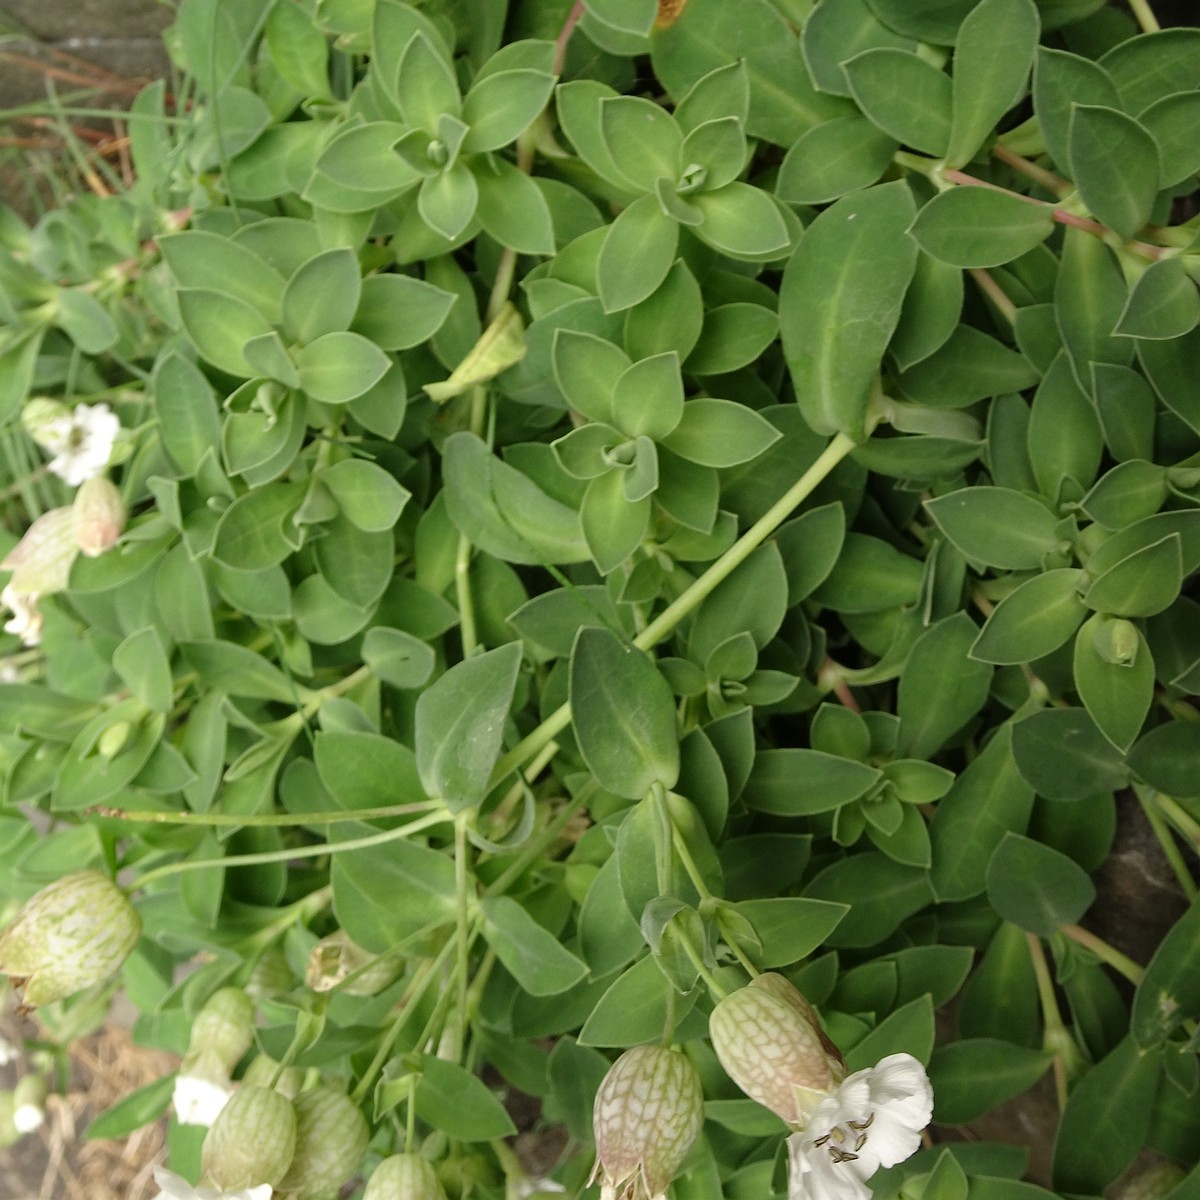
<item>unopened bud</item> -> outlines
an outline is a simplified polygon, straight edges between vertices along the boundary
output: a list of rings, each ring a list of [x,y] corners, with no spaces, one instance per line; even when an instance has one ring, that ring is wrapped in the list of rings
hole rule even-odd
[[[124,528],[126,510],[117,487],[106,476],[95,476],[84,481],[78,488],[72,507],[75,518],[75,539],[80,550],[89,557],[96,557],[114,545]]]
[[[338,1189],[357,1170],[369,1140],[369,1128],[357,1106],[344,1094],[328,1087],[319,1087],[300,1093],[294,1103],[297,1124],[295,1155],[285,1177],[279,1184],[279,1190],[285,1194],[294,1194],[298,1200],[314,1200]]]
[[[1113,665],[1134,666],[1140,647],[1140,637],[1137,629],[1128,619],[1098,616],[1091,619],[1093,645],[1099,657],[1104,661]]]
[[[296,1142],[297,1123],[291,1102],[281,1094],[269,1088],[243,1086],[231,1097],[205,1136],[201,1158],[203,1175],[224,1192],[279,1184],[292,1160]]]
[[[818,1016],[810,1004],[783,976],[771,973],[757,976],[750,984],[720,1001],[710,1017],[709,1030],[715,1052],[732,1080],[750,1097],[777,1114],[793,1129],[801,1129],[821,1099],[845,1077],[845,1067],[839,1052],[822,1031]]]
[[[11,925],[0,936],[0,973],[24,980],[23,1003],[35,1006],[61,999],[113,975],[132,951],[142,933],[140,916],[121,890],[105,875],[93,869],[69,873],[40,891],[21,908]]]
[[[61,402],[48,397],[32,397],[24,405],[21,412],[21,425],[30,438],[45,449],[56,449],[59,440],[57,432],[63,423],[70,423],[71,409]]]
[[[331,990],[353,975],[352,979],[341,989],[351,995],[364,996],[375,995],[393,982],[400,974],[400,963],[394,958],[380,958],[364,950],[350,939],[344,930],[337,930],[316,943],[311,952],[306,971],[306,983],[313,991],[322,992]]]
[[[12,570],[9,588],[22,594],[36,596],[51,594],[63,590],[67,585],[71,566],[78,552],[75,536],[75,517],[72,507],[60,507],[49,510],[34,520],[17,544],[0,563],[0,570]]]
[[[245,987],[246,992],[256,1000],[266,999],[289,990],[293,983],[293,973],[282,950],[275,944],[266,949],[255,963]]]
[[[703,1100],[700,1080],[690,1061],[679,1050],[658,1046],[638,1046],[622,1054],[605,1075],[596,1095],[593,1124],[598,1157],[592,1179],[600,1178],[602,1200],[650,1200],[663,1196],[701,1130],[703,1122]]]
[[[254,1003],[242,988],[226,987],[218,990],[211,995],[196,1015],[189,1043],[189,1054],[204,1051],[214,1056],[230,1072],[252,1045],[254,1026]]]
[[[384,1159],[369,1179],[361,1200],[446,1200],[446,1194],[433,1167],[426,1159],[416,1154],[397,1154]]]
[[[126,746],[129,742],[134,729],[134,724],[126,720],[120,720],[106,727],[97,739],[96,744],[96,752],[102,758],[110,760],[116,757]]]
[[[39,1074],[30,1074],[22,1078],[18,1083],[13,1094],[14,1101],[13,1122],[20,1133],[33,1132],[45,1122],[45,1103],[48,1092],[45,1078]]]

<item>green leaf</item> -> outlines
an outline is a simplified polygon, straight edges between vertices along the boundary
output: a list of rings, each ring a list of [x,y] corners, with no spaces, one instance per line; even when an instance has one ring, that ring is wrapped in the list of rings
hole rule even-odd
[[[766,899],[741,901],[735,910],[751,924],[761,943],[761,949],[752,955],[759,967],[765,969],[794,963],[812,954],[836,928],[847,910],[846,905],[798,897],[775,897]]]
[[[1152,787],[1170,796],[1189,798],[1200,794],[1200,726],[1190,722],[1176,720],[1157,726],[1140,739],[1128,756],[1128,766],[1133,773]]]
[[[891,1013],[852,1047],[846,1056],[847,1068],[852,1071],[867,1069],[889,1055],[897,1053],[908,1053],[922,1062],[928,1061],[934,1042],[934,1017],[931,996],[926,992]]]
[[[272,332],[270,325],[258,310],[242,301],[219,292],[199,289],[179,289],[176,294],[184,331],[202,357],[229,374],[243,378],[251,377],[256,372],[246,359],[242,349],[249,340]]]
[[[170,1073],[147,1084],[137,1088],[110,1106],[87,1126],[83,1133],[84,1140],[121,1139],[163,1116],[171,1102],[176,1074]]]
[[[117,326],[103,305],[89,293],[77,288],[59,288],[55,296],[56,311],[55,324],[67,334],[81,351],[90,355],[102,354],[115,344],[119,336]]]
[[[746,183],[732,182],[712,191],[704,191],[695,196],[695,205],[702,215],[702,222],[694,229],[697,235],[715,249],[734,258],[755,261],[780,254],[787,249],[790,239],[787,225],[775,203],[767,193]]]
[[[235,643],[213,639],[182,643],[180,649],[189,665],[208,685],[227,694],[295,704],[300,692],[298,685],[274,665],[252,650]]]
[[[953,68],[953,122],[944,161],[948,167],[960,168],[975,155],[999,121],[1024,96],[1040,34],[1039,12],[1032,0],[982,0],[962,21],[956,40]]]
[[[606,24],[629,34],[644,36],[651,31],[657,11],[656,0],[589,0],[588,11]]]
[[[700,989],[693,989],[687,996],[679,996],[659,968],[652,955],[648,954],[628,968],[608,987],[587,1016],[579,1033],[579,1044],[621,1048],[655,1041],[663,1035],[663,1030],[681,1022],[695,1005]]]
[[[973,6],[976,0],[939,0],[935,3],[913,5],[910,0],[868,0],[876,16],[891,28],[908,37],[918,40],[948,46],[953,44],[963,19]]]
[[[1191,90],[1166,96],[1138,114],[1138,121],[1154,141],[1159,157],[1159,185],[1163,188],[1172,188],[1192,177],[1200,168],[1200,151],[1193,134],[1200,116],[1200,93]]]
[[[967,900],[982,893],[986,888],[985,873],[991,854],[1007,832],[1024,832],[1033,804],[1033,789],[1018,773],[1011,754],[1012,724],[1006,722],[993,736],[979,756],[957,778],[949,791],[938,803],[930,831],[932,847],[931,886],[940,901]]]
[[[1053,230],[1054,223],[1050,206],[1030,203],[1016,195],[988,188],[959,187],[935,196],[919,212],[910,232],[924,251],[932,257],[953,266],[967,268],[994,267],[1015,259],[1046,239]]]
[[[199,230],[190,230],[159,238],[157,244],[180,290],[196,289],[220,293],[251,307],[267,322],[279,319],[285,279],[276,269],[256,253],[230,238]]]
[[[673,117],[657,104],[637,96],[610,96],[600,101],[600,128],[608,153],[627,186],[638,192],[651,192],[660,178],[673,184],[678,181],[682,168],[686,165],[680,158],[683,136]]]
[[[446,672],[418,698],[415,711],[415,745],[420,778],[429,796],[440,798],[453,813],[479,803],[487,793],[490,777],[500,752],[505,724],[513,697],[521,661],[520,642],[511,643],[460,662]]]
[[[597,261],[596,284],[605,312],[618,312],[629,308],[650,296],[665,279],[675,259],[678,239],[678,224],[664,214],[653,194],[640,197],[622,211],[610,226]]]
[[[972,325],[959,324],[936,351],[901,374],[897,382],[904,395],[919,405],[942,408],[963,408],[979,400],[1025,389],[1037,382],[1038,372],[1024,356]]]
[[[944,534],[969,559],[1005,570],[1035,570],[1041,567],[1044,556],[1060,549],[1061,539],[1057,533],[1058,519],[1042,502],[1013,489],[979,486],[960,489],[926,502],[927,511]]]
[[[1179,594],[1183,579],[1182,540],[1178,533],[1172,533],[1138,550],[1121,560],[1098,576],[1083,596],[1086,606],[1098,612],[1124,617],[1152,616],[1167,609]]]
[[[463,153],[479,153],[497,150],[512,143],[531,125],[548,101],[555,82],[554,76],[541,71],[526,69],[511,69],[490,73],[476,81],[463,99],[462,118],[469,128],[461,147]]]
[[[377,955],[454,919],[455,905],[454,863],[446,854],[401,838],[381,846],[335,853],[329,875],[333,890],[333,910],[338,922],[357,944]]]
[[[343,515],[360,529],[377,532],[393,529],[411,495],[408,491],[380,466],[362,459],[344,459],[319,472],[316,476],[331,493]]]
[[[921,584],[921,564],[881,539],[850,531],[845,537],[840,555],[826,579],[812,594],[817,603],[843,613],[878,612],[915,603]]]
[[[1144,723],[1152,702],[1155,683],[1155,666],[1145,639],[1129,622],[1096,613],[1080,629],[1074,643],[1073,672],[1076,690],[1084,706],[1100,731],[1122,753],[1128,752]],[[1120,626],[1126,635],[1128,644],[1122,648],[1120,659],[1116,662],[1110,646],[1114,639],[1113,626]]]
[[[135,696],[153,712],[169,713],[173,704],[173,681],[167,653],[158,631],[152,625],[133,632],[113,651],[113,667]]]
[[[835,810],[864,796],[878,784],[882,777],[878,769],[861,762],[812,749],[790,747],[761,750],[756,757],[742,797],[748,808],[782,816],[803,816]]]
[[[888,348],[889,355],[902,371],[931,356],[945,344],[958,327],[963,303],[964,289],[962,272],[919,252],[914,277],[905,295],[898,325]]]
[[[781,435],[777,429],[752,409],[729,401],[700,397],[691,400],[682,406],[682,416],[677,426],[661,440],[666,447],[688,461],[711,467],[724,468],[752,461],[778,440]]]
[[[931,898],[926,870],[896,862],[881,853],[869,851],[855,854],[834,863],[820,872],[805,889],[806,896],[850,905],[850,910],[826,941],[827,945],[840,948],[863,948],[877,945],[895,931],[906,918],[927,905]]]
[[[515,1135],[516,1128],[500,1100],[479,1077],[456,1063],[427,1054],[421,1056],[421,1071],[413,1097],[414,1107],[421,1118],[453,1139],[466,1142],[488,1141]]]
[[[1130,1031],[1139,1049],[1148,1050],[1160,1045],[1182,1025],[1200,1015],[1200,901],[1194,900],[1189,909],[1172,927],[1155,951],[1137,988],[1132,1007]]]
[[[978,635],[978,629],[965,612],[958,612],[927,629],[913,645],[900,678],[897,700],[897,714],[900,719],[896,749],[901,756],[923,759],[930,757],[981,709],[986,700],[992,676],[992,666],[969,659],[968,653]]]
[[[607,629],[592,627],[579,630],[571,657],[569,692],[575,735],[584,759],[603,788],[627,799],[642,799],[656,782],[669,790],[679,775],[679,749],[673,697],[666,681],[643,652],[629,647]]]
[[[211,386],[194,363],[173,351],[164,356],[157,365],[153,377],[153,396],[159,423],[159,434],[167,453],[185,475],[196,473],[205,454],[220,442],[220,426],[215,395]]]
[[[861,52],[880,47],[894,47],[911,48],[911,40],[895,32],[877,18],[866,0],[840,0],[840,3],[819,3],[803,25],[801,44],[809,76],[820,91],[837,95],[850,96],[850,87],[843,69],[847,61]]]
[[[417,206],[420,217],[427,227],[452,243],[464,233],[476,213],[479,190],[474,172],[460,160],[437,174],[423,180],[418,191]]]
[[[1092,214],[1126,241],[1134,237],[1150,218],[1159,189],[1157,148],[1151,135],[1133,118],[1115,109],[1101,106],[1075,104],[1072,108],[1068,138],[1068,154],[1071,174],[1083,200]]]
[[[411,36],[396,66],[396,96],[400,110],[409,126],[423,131],[432,137],[437,135],[439,117],[446,113],[458,117],[463,109],[455,73],[441,48],[419,30]]]
[[[651,516],[652,500],[648,494],[636,502],[629,500],[625,490],[625,471],[613,470],[594,479],[589,483],[581,504],[580,523],[592,558],[601,574],[608,574],[626,562],[645,538]]]
[[[1109,74],[1119,89],[1124,109],[1137,114],[1164,96],[1187,91],[1195,87],[1200,63],[1200,32],[1193,28],[1174,28],[1126,39],[1100,56],[1100,64]]]
[[[560,945],[558,939],[532,917],[523,907],[509,896],[484,897],[479,903],[484,919],[484,937],[501,962],[527,993],[537,996],[557,995],[567,990],[588,975],[589,966]]]
[[[296,359],[301,388],[314,399],[331,404],[346,403],[364,394],[380,380],[391,364],[382,350],[360,335],[352,332],[329,332],[301,348]]]
[[[892,139],[922,152],[941,157],[945,152],[950,133],[952,112],[952,83],[944,72],[917,54],[905,49],[881,48],[866,51],[845,62],[844,69],[854,99],[872,125]]]
[[[1126,779],[1120,756],[1100,732],[1086,711],[1080,708],[1057,708],[1038,711],[1018,722],[1013,731],[1013,755],[1020,774],[1039,794],[1053,800],[1079,800],[1121,787]]]
[[[1074,106],[1078,104],[1100,105],[1115,109],[1120,106],[1119,94],[1115,85],[1103,68],[1091,60],[1064,50],[1040,46],[1037,51],[1033,77],[1033,98],[1034,110],[1049,153],[1060,170],[1070,171],[1069,132]]]
[[[935,1099],[935,1120],[942,1124],[957,1125],[973,1121],[997,1105],[1018,1095],[1034,1085],[1046,1073],[1054,1057],[1045,1051],[1030,1049],[992,1038],[974,1038],[936,1047],[930,1060],[929,1071]]]
[[[1172,339],[1188,334],[1200,323],[1200,297],[1196,285],[1187,273],[1182,258],[1169,258],[1153,262],[1138,279],[1131,292],[1114,332],[1124,336],[1159,340]]]
[[[349,811],[387,806],[399,803],[417,803],[424,799],[413,752],[398,742],[370,732],[325,729],[315,735],[312,760],[323,785],[338,806]]]
[[[1055,310],[1059,329],[1080,387],[1090,393],[1096,364],[1128,365],[1132,357],[1133,339],[1111,336],[1126,303],[1127,291],[1124,277],[1111,249],[1099,239],[1079,229],[1067,228],[1064,232],[1061,265],[1055,288]]]
[[[1131,1037],[1127,1037],[1105,1058],[1083,1076],[1071,1092],[1055,1140],[1052,1173],[1055,1189],[1082,1195],[1099,1195],[1127,1168],[1142,1147],[1150,1127],[1161,1070],[1161,1056],[1140,1051]]]
[[[358,260],[352,250],[335,247],[304,263],[289,279],[283,294],[282,309],[284,327],[289,337],[303,345],[313,342],[325,334],[345,331],[349,326],[359,305],[362,282]]]
[[[862,115],[849,115],[826,121],[806,131],[789,149],[780,167],[775,193],[787,203],[823,204],[876,182],[890,164],[898,146],[898,141]]]
[[[627,311],[624,322],[624,344],[630,357],[638,360],[673,350],[682,360],[701,354],[697,344],[701,339],[701,332],[716,309],[705,312],[702,295],[695,276],[680,259],[671,268],[663,282],[651,295]],[[722,336],[727,336],[730,343],[738,340],[735,334],[723,335],[714,333],[712,340],[719,347]],[[693,374],[702,373],[689,360],[688,371]],[[703,340],[706,345],[711,341],[706,333]]]
[[[409,349],[429,340],[442,326],[456,300],[455,295],[429,283],[402,274],[377,274],[364,278],[358,310],[349,328],[387,352]]]
[[[658,441],[664,440],[679,423],[684,409],[684,396],[678,356],[672,350],[633,363],[616,379],[612,394],[612,420],[614,425],[632,439],[643,436]]]
[[[810,428],[823,435],[841,432],[859,440],[865,437],[867,408],[887,343],[899,320],[903,296],[916,268],[917,244],[903,235],[915,215],[915,206],[906,184],[883,184],[842,198],[821,213],[809,226],[785,270],[780,295],[780,317],[783,345],[800,409]]]
[[[542,191],[530,176],[502,158],[492,156],[487,163],[474,167],[474,176],[478,191],[477,215],[485,231],[500,244],[521,253],[551,255],[554,251],[554,231],[550,210]]]
[[[436,661],[435,651],[426,642],[403,630],[377,626],[367,631],[362,644],[363,661],[375,676],[394,687],[403,688],[415,688],[423,686],[431,677]]]
[[[1067,641],[1087,615],[1087,609],[1079,595],[1085,575],[1079,569],[1055,568],[1027,579],[1005,597],[990,614],[970,652],[973,658],[999,665],[1028,663],[1051,653]]]
[[[1064,925],[1077,923],[1095,899],[1095,889],[1087,873],[1070,858],[1046,845],[1009,831],[998,844],[989,861],[986,874],[988,899],[999,916],[1041,937],[1050,937]]]

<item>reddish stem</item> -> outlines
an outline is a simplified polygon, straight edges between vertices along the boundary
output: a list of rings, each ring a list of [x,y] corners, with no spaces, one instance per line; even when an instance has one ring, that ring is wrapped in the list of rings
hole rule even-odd
[[[565,59],[567,44],[576,26],[583,16],[585,11],[585,5],[583,0],[576,0],[567,17],[555,43],[555,53],[553,63],[553,74],[560,75]]]

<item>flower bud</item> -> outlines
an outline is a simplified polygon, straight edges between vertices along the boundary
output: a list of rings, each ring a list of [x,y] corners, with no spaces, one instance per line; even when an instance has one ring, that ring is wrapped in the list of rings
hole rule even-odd
[[[433,1167],[426,1159],[416,1154],[398,1154],[384,1159],[369,1179],[361,1200],[446,1200],[446,1194]]]
[[[13,1124],[20,1133],[29,1133],[40,1127],[45,1121],[45,1103],[48,1092],[45,1078],[39,1074],[30,1074],[20,1079],[13,1094]]]
[[[777,1114],[793,1129],[802,1128],[822,1097],[845,1077],[845,1067],[839,1052],[827,1038],[811,1005],[784,977],[774,973],[757,976],[750,984],[720,1001],[710,1017],[709,1028],[714,1050],[731,1079],[749,1096]]]
[[[84,481],[79,487],[72,505],[75,521],[75,539],[80,550],[89,557],[96,557],[114,545],[123,529],[126,517],[125,506],[115,485],[106,476],[95,476]]]
[[[0,937],[0,973],[24,979],[23,1003],[35,1006],[61,999],[113,975],[132,951],[142,933],[140,916],[121,890],[105,875],[92,869],[67,874],[31,897]]]
[[[375,995],[393,982],[400,974],[400,962],[395,958],[380,958],[364,950],[351,940],[344,930],[339,929],[316,943],[310,955],[306,971],[306,983],[315,992],[330,991],[353,974],[354,978],[342,990],[351,995],[364,996]]]
[[[248,995],[239,988],[227,987],[218,990],[211,995],[196,1015],[189,1043],[189,1053],[204,1051],[216,1057],[230,1073],[253,1043],[254,1019],[254,1004]]]
[[[220,1112],[204,1139],[201,1158],[203,1174],[221,1191],[233,1191],[280,1183],[292,1161],[297,1135],[297,1120],[291,1103],[280,1093],[266,1087],[241,1087]]]
[[[279,1184],[279,1191],[294,1195],[300,1200],[313,1200],[339,1188],[358,1168],[369,1139],[369,1128],[357,1106],[344,1094],[328,1087],[319,1087],[300,1093],[294,1103],[297,1124],[295,1155],[285,1177]]]
[[[75,536],[75,516],[72,507],[60,507],[49,510],[34,520],[22,537],[0,564],[0,569],[13,571],[8,586],[15,592],[29,596],[39,596],[61,591],[67,586],[71,566],[78,552]]]
[[[71,416],[70,408],[60,401],[47,397],[30,397],[22,408],[21,423],[25,431],[32,440],[44,449],[56,450],[59,440],[58,431],[64,423],[69,423]]]
[[[1091,619],[1093,645],[1099,657],[1111,665],[1134,666],[1140,646],[1140,636],[1136,627],[1128,619],[1096,616]]]
[[[255,963],[245,987],[246,992],[254,999],[261,1000],[277,995],[291,989],[293,982],[293,973],[282,950],[275,944],[265,950]]]
[[[596,1095],[593,1124],[598,1157],[592,1179],[601,1178],[601,1200],[650,1200],[663,1196],[701,1130],[703,1122],[703,1100],[700,1080],[690,1061],[679,1050],[657,1046],[638,1046],[622,1054],[605,1075]]]

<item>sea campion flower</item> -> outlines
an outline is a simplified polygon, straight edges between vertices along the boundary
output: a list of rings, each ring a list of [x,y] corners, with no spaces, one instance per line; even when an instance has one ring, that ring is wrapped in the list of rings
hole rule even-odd
[[[0,972],[23,982],[23,1003],[34,1007],[60,999],[113,976],[137,944],[141,931],[141,918],[122,891],[105,875],[92,869],[69,873],[41,890],[23,905],[10,925],[0,935]]]
[[[76,539],[76,520],[72,507],[50,509],[33,521],[20,540],[0,563],[0,570],[11,570],[12,574],[0,597],[0,603],[12,612],[13,616],[4,626],[6,631],[18,635],[25,645],[36,645],[41,641],[42,617],[38,604],[39,597],[63,590],[67,585],[71,567],[79,551]]]
[[[362,1200],[446,1200],[446,1194],[432,1165],[420,1155],[408,1153],[389,1156],[381,1162],[368,1181]]]
[[[691,1062],[677,1049],[654,1046],[638,1046],[621,1055],[606,1074],[597,1093],[594,1110],[594,1131],[598,1158],[590,1182],[600,1178],[602,1200],[659,1200],[665,1193],[704,1124],[701,1082]]]
[[[14,1126],[22,1133],[29,1133],[39,1128],[45,1122],[45,1104],[48,1091],[45,1079],[39,1074],[30,1074],[22,1078],[18,1083],[13,1094],[14,1109],[12,1118]]]
[[[920,1134],[932,1117],[932,1086],[920,1062],[909,1054],[890,1055],[873,1067],[845,1076],[844,1060],[821,1029],[817,1015],[806,999],[782,976],[766,974],[719,1002],[709,1021],[714,1049],[730,1077],[750,1096],[782,1117],[794,1132],[789,1138],[789,1200],[865,1200],[871,1194],[866,1182],[878,1169],[905,1160],[920,1147]]]
[[[78,404],[72,413],[65,410],[38,421],[29,432],[39,445],[53,455],[47,468],[70,486],[76,486],[105,471],[120,427],[119,419],[106,404],[99,403],[94,405]]]
[[[375,995],[397,979],[401,969],[398,958],[382,958],[366,951],[353,942],[344,930],[339,929],[318,941],[311,951],[306,970],[306,983],[313,991],[324,992],[340,986],[347,994],[359,996]],[[351,974],[355,976],[349,983],[344,983]]]
[[[76,526],[76,542],[80,550],[89,557],[96,557],[115,544],[124,526],[126,511],[118,489],[106,476],[96,476],[86,480],[80,485],[72,505]]]
[[[789,1137],[789,1200],[865,1200],[871,1193],[866,1181],[881,1167],[889,1167],[910,1157],[921,1145],[920,1133],[931,1120],[933,1104],[931,1086],[921,1063],[909,1054],[887,1056],[874,1067],[853,1073],[817,1106],[803,1130]]]
[[[183,1124],[211,1126],[234,1092],[231,1075],[233,1069],[252,1044],[254,1023],[254,1004],[246,993],[238,988],[222,988],[209,998],[196,1016],[187,1053],[184,1057],[174,1085],[173,1101],[177,1118]]]
[[[155,1167],[154,1172],[155,1181],[160,1190],[154,1200],[270,1200],[272,1191],[271,1184],[229,1192],[209,1187],[194,1187],[183,1178],[161,1167]]]
[[[340,1188],[358,1168],[370,1137],[369,1128],[357,1106],[344,1094],[330,1087],[323,1086],[301,1092],[295,1099],[296,1131],[295,1153],[286,1175],[278,1185],[281,1193],[306,1200],[333,1192]]]

